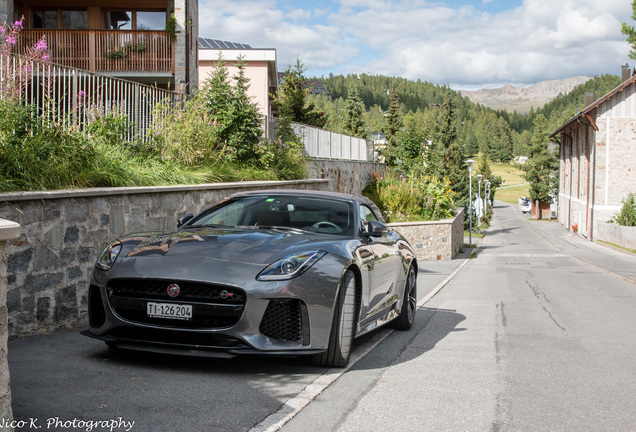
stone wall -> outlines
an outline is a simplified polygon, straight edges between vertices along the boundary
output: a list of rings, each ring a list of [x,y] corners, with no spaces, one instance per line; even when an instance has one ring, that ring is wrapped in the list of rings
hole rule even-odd
[[[12,241],[19,237],[20,233],[20,227],[18,223],[0,219],[0,419],[5,425],[13,420],[11,405],[11,400],[10,377],[7,359],[8,321],[8,316],[6,304],[7,286],[6,269],[8,252],[7,241]],[[11,430],[11,428],[5,427],[1,430]]]
[[[449,260],[453,258],[463,246],[464,234],[464,208],[458,208],[455,218],[437,221],[393,223],[390,223],[389,226],[404,236],[414,248],[416,252],[418,261],[435,260]]]
[[[371,162],[355,162],[340,160],[316,159],[310,162],[310,178],[331,179],[333,190],[343,193],[361,195],[362,191],[369,183],[371,178],[374,173],[384,174],[386,170],[385,164]]]

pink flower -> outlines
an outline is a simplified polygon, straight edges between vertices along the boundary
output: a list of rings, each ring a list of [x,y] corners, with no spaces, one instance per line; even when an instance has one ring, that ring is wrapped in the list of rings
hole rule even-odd
[[[22,29],[23,27],[22,21],[19,20],[14,23],[14,27],[18,29]]]
[[[45,51],[48,49],[46,40],[43,38],[36,43],[35,48],[36,51]]]
[[[47,54],[46,54],[42,56],[42,60],[46,61],[50,59],[50,56]]]
[[[10,36],[6,38],[6,43],[9,45],[14,46],[17,42],[17,40],[15,36]]]

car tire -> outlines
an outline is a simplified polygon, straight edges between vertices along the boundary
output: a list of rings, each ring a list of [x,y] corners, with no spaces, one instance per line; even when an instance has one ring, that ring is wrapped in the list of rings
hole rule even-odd
[[[392,321],[393,328],[400,330],[409,330],[413,325],[417,308],[417,276],[414,268],[411,264],[408,271],[405,283],[404,292],[404,296],[398,317]]]
[[[347,270],[343,278],[335,307],[328,346],[326,351],[313,357],[313,361],[315,365],[327,367],[345,367],[349,362],[353,337],[355,310],[356,312],[356,281],[353,271]]]

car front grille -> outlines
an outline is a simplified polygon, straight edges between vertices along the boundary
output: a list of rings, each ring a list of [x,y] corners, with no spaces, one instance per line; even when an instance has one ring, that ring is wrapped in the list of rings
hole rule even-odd
[[[259,331],[264,335],[273,338],[285,341],[302,341],[303,344],[309,344],[309,335],[308,316],[306,306],[300,300],[294,299],[279,299],[275,300],[271,300],[268,305],[261,321]]]
[[[107,289],[109,302],[115,313],[124,319],[134,322],[181,328],[213,329],[230,327],[238,322],[243,312],[246,299],[245,292],[239,288],[227,286],[186,281],[143,279],[116,279],[109,282]],[[148,317],[147,310],[148,301],[192,306],[192,320]],[[181,290],[177,297],[168,296],[168,286],[177,284]]]

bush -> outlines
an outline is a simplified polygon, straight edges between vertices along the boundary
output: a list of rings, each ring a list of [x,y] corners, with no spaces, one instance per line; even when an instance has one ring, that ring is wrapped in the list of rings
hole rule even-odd
[[[622,201],[623,205],[620,212],[613,217],[611,221],[620,225],[623,226],[633,227],[636,226],[636,197],[634,193],[630,193],[627,198]]]
[[[406,176],[399,175],[392,171],[388,171],[385,179],[375,175],[370,184],[363,193],[375,202],[381,210],[387,222],[424,221],[447,219],[455,215],[455,194],[451,189],[448,182],[440,182],[430,177],[418,175]]]

